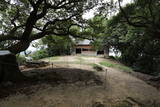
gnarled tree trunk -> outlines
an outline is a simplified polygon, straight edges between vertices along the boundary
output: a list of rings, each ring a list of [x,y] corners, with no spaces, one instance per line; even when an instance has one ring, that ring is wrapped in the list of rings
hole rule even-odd
[[[7,81],[11,81],[16,82],[20,80],[24,79],[24,77],[20,71],[18,65],[17,60],[16,62],[16,57],[15,55],[10,53],[11,54],[0,54],[0,82]]]

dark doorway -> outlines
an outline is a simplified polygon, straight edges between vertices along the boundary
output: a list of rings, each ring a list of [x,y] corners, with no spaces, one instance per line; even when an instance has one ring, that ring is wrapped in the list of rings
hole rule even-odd
[[[81,48],[76,48],[76,54],[81,54]]]
[[[97,55],[103,55],[104,53],[104,51],[97,51]]]

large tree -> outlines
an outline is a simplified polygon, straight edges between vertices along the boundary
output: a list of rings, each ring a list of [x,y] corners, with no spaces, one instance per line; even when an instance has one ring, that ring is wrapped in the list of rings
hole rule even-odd
[[[160,39],[160,22],[159,24],[160,18],[160,12],[159,14],[160,8],[160,4],[159,0],[133,0],[133,3],[131,4],[129,4],[123,8],[121,5],[121,2],[124,0],[118,0],[119,5],[120,9],[119,17],[123,17],[123,21],[127,22],[129,25],[139,28],[143,28],[149,33],[151,37],[156,39]]]
[[[91,43],[94,48],[94,49],[98,50],[102,50],[100,51],[104,50],[104,54],[106,58],[107,57],[109,56],[109,46],[104,44],[103,43],[104,36],[107,34],[105,33],[106,31],[107,18],[101,14],[98,14],[96,15],[87,22],[87,26],[84,31],[84,35],[85,33],[91,36],[93,40]]]
[[[158,10],[159,10],[159,2],[150,0],[146,1],[147,0],[134,0],[136,1],[131,4],[129,4],[122,8],[120,3],[120,10],[121,10],[117,15],[112,17],[108,22],[107,27],[107,35],[105,39],[106,43],[111,45],[112,46],[117,50],[121,52],[121,61],[126,64],[134,68],[135,70],[149,74],[158,74],[159,72],[159,66],[160,59],[159,61],[160,55],[159,57],[160,52],[159,50],[160,46],[159,43],[160,45],[159,36],[160,38],[159,32],[158,34],[160,28],[159,25],[158,21],[160,18]],[[153,6],[151,7],[149,9],[149,6]],[[149,1],[151,2],[149,5]],[[153,12],[152,14],[150,13]]]
[[[90,0],[91,1],[85,0],[1,0],[0,3],[0,45],[1,49],[7,49],[11,51],[12,53],[16,54],[26,50],[29,46],[31,42],[35,40],[43,37],[47,35],[56,35],[60,36],[70,35],[77,36],[70,32],[70,28],[74,25],[78,25],[83,22],[82,16],[84,12],[88,11],[88,10],[93,8],[98,2],[95,0],[94,1]],[[13,73],[16,74],[17,70],[13,70],[11,74],[9,70],[4,70],[10,74],[11,77]],[[0,72],[0,74],[3,73],[3,68]]]
[[[83,1],[75,0],[56,0],[58,1],[52,0],[13,0],[9,1],[5,0],[7,1],[3,1],[3,4],[6,6],[1,8],[1,29],[0,42],[5,41],[7,46],[6,46],[11,52],[16,54],[27,49],[28,48],[31,41],[41,38],[47,35],[53,34],[58,35],[66,35],[70,34],[69,29],[72,25],[79,24],[79,21],[82,21],[81,17],[83,14],[83,12],[93,7],[93,2],[87,2],[87,0],[81,0]],[[65,23],[70,23],[66,25]],[[7,43],[7,42],[11,42],[12,43]]]

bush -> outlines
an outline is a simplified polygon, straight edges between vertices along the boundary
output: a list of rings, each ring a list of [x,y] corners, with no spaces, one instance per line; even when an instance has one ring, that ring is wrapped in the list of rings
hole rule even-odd
[[[49,57],[48,53],[46,49],[43,49],[39,50],[35,52],[32,54],[31,53],[31,57],[35,60],[38,60],[44,58]]]
[[[153,58],[155,57],[144,55],[146,56],[143,56],[139,57],[135,63],[134,62],[133,68],[135,71],[144,73],[152,75],[156,75],[159,74],[160,68],[160,62],[159,58]]]
[[[26,59],[25,56],[21,55],[18,55],[17,58],[18,65],[19,63],[21,65],[26,63]]]

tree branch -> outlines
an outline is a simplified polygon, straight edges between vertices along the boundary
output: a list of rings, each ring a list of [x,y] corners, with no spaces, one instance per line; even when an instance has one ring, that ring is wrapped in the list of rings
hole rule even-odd
[[[11,18],[11,24],[15,25],[13,26],[16,27],[16,23],[15,22],[19,17],[20,16],[18,7],[17,6],[17,11],[15,16],[14,16],[12,20]]]
[[[68,28],[66,32],[60,33],[54,31],[57,29],[53,30],[54,29],[47,30],[43,30],[42,32],[35,34],[30,37],[30,41],[32,41],[43,37],[47,35],[51,35],[62,36],[69,36],[69,35],[73,37],[86,39],[91,40],[95,40],[92,38],[88,38],[90,37],[75,34],[74,35],[71,31],[70,33],[70,29],[72,26],[76,26],[83,27],[80,25],[74,24],[70,24],[72,25],[68,26]]]
[[[44,26],[43,29],[43,30],[47,30],[46,29],[49,25],[53,25],[57,22],[61,22],[69,20],[72,20],[70,19],[74,17],[79,14],[76,14],[78,13],[74,14],[67,18],[63,19],[55,19],[52,21],[47,22]]]
[[[21,37],[9,35],[2,35],[4,34],[0,35],[0,42],[8,40],[21,40]]]
[[[66,5],[73,4],[71,3],[81,2],[78,0],[70,0],[67,2],[66,1],[67,0],[63,0],[56,5],[57,6],[49,4],[48,3],[47,7],[53,9],[59,9],[63,8],[68,9]],[[74,6],[75,5],[70,5],[70,8]],[[67,3],[63,3],[65,2]]]
[[[33,0],[28,0],[32,7],[35,7],[35,2],[34,4]]]
[[[146,24],[133,23],[132,20],[131,22],[129,18],[121,6],[121,3],[120,2],[122,1],[118,0],[118,2],[120,9],[124,16],[124,17],[129,25],[137,27],[147,27]]]
[[[45,1],[44,6],[42,12],[36,16],[37,21],[39,19],[40,19],[46,15],[47,13],[48,8],[46,3]]]

